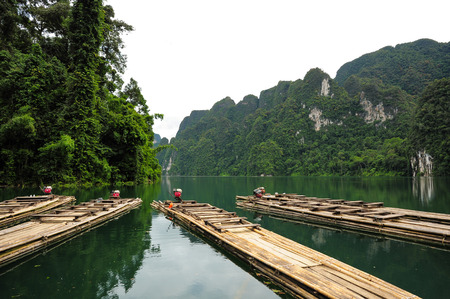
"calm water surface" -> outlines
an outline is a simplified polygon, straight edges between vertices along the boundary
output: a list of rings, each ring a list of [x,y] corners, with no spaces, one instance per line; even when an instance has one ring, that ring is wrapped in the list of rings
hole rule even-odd
[[[281,298],[290,298],[276,287],[253,273],[245,264],[166,219],[163,215],[149,208],[152,200],[170,200],[169,189],[183,188],[183,198],[207,202],[246,217],[251,221],[258,222],[264,227],[385,280],[424,298],[448,298],[448,284],[450,280],[450,251],[421,245],[308,225],[292,223],[265,216],[261,216],[235,207],[235,195],[248,195],[255,187],[264,186],[269,193],[282,192],[351,200],[382,201],[388,206],[444,213],[450,214],[450,178],[420,179],[390,178],[254,177],[250,178],[204,177],[165,177],[160,184],[148,186],[121,187],[121,197],[141,197],[144,202],[140,208],[46,251],[11,265],[0,268],[0,298]],[[86,190],[53,190],[57,194],[75,195],[78,203],[95,198],[108,196],[110,188],[93,188]],[[40,190],[22,189],[2,189],[0,193],[0,201],[20,195],[38,194]]]

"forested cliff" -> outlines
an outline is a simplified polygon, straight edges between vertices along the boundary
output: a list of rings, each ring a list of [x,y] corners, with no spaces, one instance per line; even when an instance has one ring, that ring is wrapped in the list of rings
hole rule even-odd
[[[149,114],[148,107],[136,81],[132,79],[125,87],[121,77],[126,66],[126,57],[120,52],[124,45],[120,35],[134,29],[129,25],[114,18],[114,9],[99,0],[18,0],[1,2],[0,9],[0,185],[49,184],[60,183],[82,183],[87,184],[121,182],[145,182],[158,180],[161,171],[152,146],[154,134],[152,128],[154,116]]]
[[[341,66],[334,80],[320,69],[311,69],[304,78],[292,82],[280,81],[278,85],[261,92],[259,97],[250,94],[237,104],[228,97],[217,102],[210,110],[194,111],[184,119],[175,138],[169,141],[174,148],[160,152],[157,156],[165,172],[174,175],[450,175],[450,82],[450,55],[450,43],[439,43],[426,39],[410,43],[384,48],[372,53],[364,55]],[[162,138],[161,144],[169,144],[168,138]]]

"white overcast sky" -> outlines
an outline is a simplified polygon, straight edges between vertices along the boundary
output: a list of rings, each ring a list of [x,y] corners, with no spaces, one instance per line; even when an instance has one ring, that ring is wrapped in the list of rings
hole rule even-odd
[[[124,76],[125,84],[131,76],[137,81],[152,113],[164,113],[164,120],[155,120],[154,132],[168,138],[174,137],[182,120],[194,110],[210,109],[216,102],[228,96],[237,103],[250,93],[259,97],[261,91],[273,87],[281,80],[292,81],[303,78],[311,68],[319,67],[333,78],[340,66],[363,55],[389,45],[393,46],[423,38],[429,38],[441,42],[450,42],[450,0],[409,1],[397,0],[340,0],[303,1],[298,0],[106,0],[105,3],[113,6],[117,18],[133,26],[136,30],[123,37],[125,46],[124,52],[128,57],[127,70]]]

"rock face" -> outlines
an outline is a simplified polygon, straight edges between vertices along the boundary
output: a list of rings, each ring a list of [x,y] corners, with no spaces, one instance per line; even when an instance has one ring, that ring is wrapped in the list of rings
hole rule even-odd
[[[167,172],[170,171],[171,168],[173,163],[172,157],[170,157],[169,160],[169,162],[166,169],[163,170]]]
[[[322,112],[321,110],[317,108],[313,108],[310,112],[309,117],[311,120],[315,122],[314,128],[315,126],[315,131],[319,131],[322,126],[326,126],[327,125],[332,124],[332,121],[328,119],[320,117],[322,116]]]
[[[364,92],[361,92],[360,99],[360,103],[363,108],[366,112],[364,119],[366,123],[371,123],[375,121],[379,121],[383,122],[387,120],[388,119],[393,119],[394,115],[386,114],[384,110],[384,107],[382,102],[378,104],[375,106],[366,98]]]
[[[324,78],[322,82],[321,91],[321,96],[329,96],[330,91],[330,87],[329,80],[328,78]]]
[[[411,167],[413,172],[413,176],[422,175],[420,176],[430,177],[432,176],[433,164],[433,158],[425,151],[418,151],[415,156],[414,155],[411,159]]]
[[[333,121],[324,117],[322,117],[322,111],[319,109],[315,107],[310,110],[309,119],[310,119],[316,123],[314,125],[315,131],[319,131],[321,128],[321,127],[333,124],[335,123]],[[338,125],[342,125],[342,121],[339,121],[335,124]]]

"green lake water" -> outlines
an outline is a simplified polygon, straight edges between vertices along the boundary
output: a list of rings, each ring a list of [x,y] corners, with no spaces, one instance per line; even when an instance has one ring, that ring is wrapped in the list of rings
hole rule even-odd
[[[373,202],[383,201],[388,206],[450,214],[450,178],[419,179],[401,178],[274,177],[163,177],[161,184],[121,187],[121,197],[140,197],[144,201],[142,206],[121,217],[38,254],[0,268],[0,298],[291,298],[279,293],[280,289],[253,273],[245,264],[166,219],[163,215],[151,209],[150,204],[153,200],[166,200],[171,198],[169,191],[175,188],[183,188],[183,199],[210,203],[259,223],[266,228],[378,277],[424,298],[448,298],[448,287],[450,280],[450,249],[437,248],[395,240],[381,238],[306,224],[288,222],[236,208],[235,195],[249,195],[255,187],[264,186],[267,193],[282,192],[304,194],[310,196]],[[79,190],[53,190],[55,194],[75,195],[78,203],[100,197],[107,198],[111,189],[104,187]],[[38,189],[0,189],[0,201],[21,195],[40,194]]]

